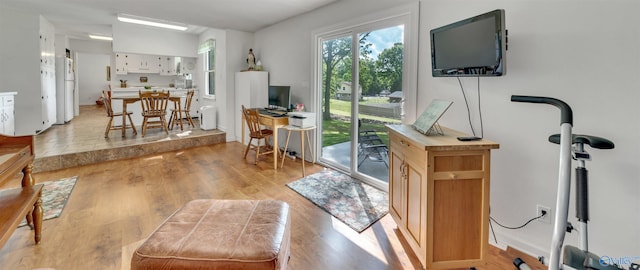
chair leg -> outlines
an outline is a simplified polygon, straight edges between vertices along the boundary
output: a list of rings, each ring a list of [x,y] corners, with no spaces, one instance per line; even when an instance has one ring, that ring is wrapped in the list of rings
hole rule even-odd
[[[256,154],[254,164],[257,165],[259,156],[260,148],[260,139],[257,139],[258,145],[257,143]]]
[[[129,118],[129,122],[133,131],[133,134],[136,135],[137,135],[137,131],[131,117],[131,114],[127,114],[128,118]]]
[[[113,121],[113,117],[110,117],[108,123],[106,127],[105,136],[105,138],[108,138],[109,133],[111,129],[111,126]]]
[[[145,117],[143,120],[142,127],[142,137],[145,137],[146,133],[147,125],[148,118]]]
[[[175,111],[172,111],[171,116],[170,114],[169,124],[168,122],[169,129],[173,130],[173,128],[175,121],[174,122]]]
[[[192,127],[195,128],[195,124],[194,123],[191,116],[190,115],[189,111],[185,111],[185,115],[187,119],[188,124]]]
[[[252,138],[250,138],[249,142],[245,150],[243,158],[246,159],[246,157],[250,149],[252,140],[254,139]]]
[[[165,117],[160,117],[160,119],[162,126],[164,130],[167,135],[169,134],[167,123]]]

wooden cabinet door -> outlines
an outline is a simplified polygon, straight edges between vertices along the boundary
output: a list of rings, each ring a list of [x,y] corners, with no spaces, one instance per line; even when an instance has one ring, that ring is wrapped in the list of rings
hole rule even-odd
[[[424,235],[423,229],[425,219],[424,214],[425,206],[423,202],[425,194],[424,193],[425,189],[424,184],[425,179],[423,179],[422,171],[414,166],[409,165],[405,165],[406,183],[406,210],[406,223],[407,229],[410,233],[414,241],[415,241],[421,248],[424,244],[422,239]]]
[[[390,208],[390,212],[399,226],[405,226],[405,206],[406,202],[404,194],[405,189],[403,172],[404,162],[402,158],[392,149],[390,153],[390,171],[389,188]]]

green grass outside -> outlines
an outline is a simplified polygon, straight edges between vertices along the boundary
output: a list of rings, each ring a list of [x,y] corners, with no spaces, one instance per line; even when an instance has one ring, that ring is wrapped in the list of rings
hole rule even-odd
[[[323,147],[350,141],[351,127],[351,123],[348,121],[333,119],[331,120],[323,120],[323,130],[322,143]],[[351,102],[333,99],[331,99],[331,113],[337,115],[348,117],[351,115]],[[378,136],[388,145],[388,134],[383,124],[375,124],[364,121],[359,130],[373,130],[377,132]],[[380,121],[386,123],[401,123],[401,120],[376,116],[364,115],[360,115],[360,119],[368,119]],[[387,98],[379,98],[370,98],[364,101],[361,101],[360,104],[375,103],[387,103]]]

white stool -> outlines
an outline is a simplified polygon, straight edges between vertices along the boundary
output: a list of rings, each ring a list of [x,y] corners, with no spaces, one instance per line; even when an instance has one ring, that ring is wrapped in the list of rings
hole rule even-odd
[[[281,128],[287,130],[288,133],[284,149],[284,152],[282,157],[281,168],[283,167],[285,158],[286,158],[287,149],[290,137],[292,131],[299,131],[301,140],[301,156],[302,170],[303,178],[305,175],[305,142],[304,144],[305,138],[305,134],[306,134],[309,151],[312,157],[312,163],[315,163],[315,157],[313,154],[313,150],[308,132],[317,128],[315,126],[307,127],[303,127],[305,128],[289,125],[288,125]]]

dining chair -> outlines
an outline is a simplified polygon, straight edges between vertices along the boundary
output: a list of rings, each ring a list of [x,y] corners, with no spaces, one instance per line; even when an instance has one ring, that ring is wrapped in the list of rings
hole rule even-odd
[[[244,105],[242,105],[242,110],[244,117],[249,129],[249,135],[250,139],[246,148],[244,152],[244,158],[245,160],[250,148],[256,151],[255,159],[254,164],[257,164],[260,155],[273,154],[274,148],[268,149],[268,139],[273,136],[273,131],[269,129],[263,129],[259,121],[259,114],[257,109],[246,109]],[[260,144],[260,140],[264,140],[265,144],[265,151],[263,152],[260,151],[261,146]],[[252,143],[253,139],[257,139],[257,146],[252,147]]]
[[[168,136],[168,126],[165,118],[166,116],[166,111],[170,96],[169,92],[143,91],[139,90],[139,95],[141,103],[143,120],[142,127],[142,137],[144,137],[148,128],[162,128]],[[157,118],[157,121],[152,119]]]
[[[136,135],[137,131],[133,123],[131,116],[133,112],[130,111],[124,112],[114,112],[112,105],[110,91],[102,91],[102,97],[105,109],[109,118],[109,121],[106,128],[105,133],[105,138],[108,138],[110,130],[121,130],[129,128],[133,129],[133,134]],[[126,123],[126,122],[119,126],[114,125],[114,117],[118,117],[122,118],[123,114],[125,112],[130,122]],[[124,137],[124,132],[123,135]]]
[[[183,127],[182,118],[186,118],[186,123],[195,129],[195,125],[192,118],[190,114],[192,100],[195,92],[193,89],[188,90],[186,95],[184,107],[180,108],[181,107],[176,107],[173,109],[171,109],[171,116],[169,122],[171,130],[174,126],[178,120],[182,131]]]

